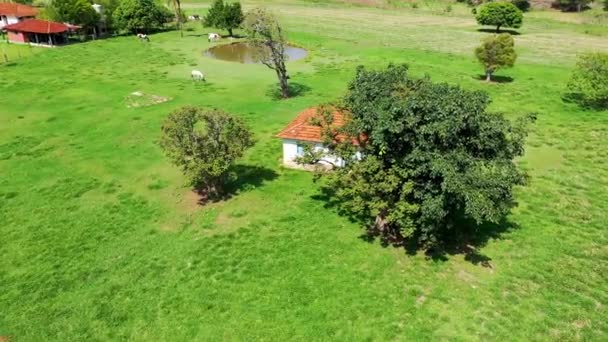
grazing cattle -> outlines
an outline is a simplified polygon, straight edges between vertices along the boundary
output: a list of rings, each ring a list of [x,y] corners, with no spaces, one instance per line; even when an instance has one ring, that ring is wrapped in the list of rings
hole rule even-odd
[[[144,41],[149,42],[150,40],[148,36],[146,34],[138,33],[137,36],[141,41]]]
[[[208,42],[214,41],[217,40],[218,40],[222,37],[219,34],[215,33],[209,33],[208,38]]]
[[[205,81],[205,79],[204,75],[201,71],[197,70],[193,70],[192,69],[191,76],[194,81]]]
[[[191,15],[187,18],[190,20],[200,20],[200,16],[197,14],[193,14],[195,15]]]

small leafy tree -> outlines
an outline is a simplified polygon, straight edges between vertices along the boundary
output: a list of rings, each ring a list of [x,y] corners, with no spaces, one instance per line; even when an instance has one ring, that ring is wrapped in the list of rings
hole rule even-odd
[[[223,193],[225,184],[234,175],[229,171],[235,160],[241,157],[246,149],[254,145],[253,135],[243,122],[239,119],[219,110],[205,110],[193,107],[183,107],[170,114],[163,124],[160,144],[166,154],[174,164],[182,169],[189,182],[196,190],[212,199],[220,197]]]
[[[603,3],[603,7],[604,11],[608,11],[608,0],[604,0]]]
[[[493,73],[500,68],[511,67],[513,66],[517,57],[514,47],[514,41],[510,34],[503,33],[484,38],[481,45],[475,49],[475,54],[478,60],[485,68],[486,81],[490,82]]]
[[[53,0],[47,10],[47,14],[50,18],[52,20],[60,22],[67,22],[76,25],[80,25],[87,28],[95,26],[99,22],[100,18],[99,14],[94,9],[91,2],[87,0]]]
[[[579,103],[584,106],[596,107],[603,109],[608,109],[608,54],[604,53],[590,53],[580,56],[575,69],[567,86],[568,91],[566,97]]]
[[[499,222],[514,204],[513,187],[524,184],[525,175],[513,160],[523,154],[527,118],[513,124],[501,115],[485,112],[490,101],[487,94],[444,84],[436,84],[427,79],[411,79],[407,73],[407,65],[391,66],[381,71],[368,71],[360,66],[342,102],[342,111],[349,114],[349,119],[343,127],[324,131],[328,136],[326,145],[330,152],[350,161],[356,160],[354,153],[359,150],[362,154],[361,159],[320,175],[322,191],[341,212],[364,223],[369,233],[390,242],[398,242],[408,238],[417,241],[423,247],[431,247],[467,231],[472,223]],[[349,137],[337,141],[333,138],[337,133]]]
[[[285,52],[286,41],[281,27],[274,15],[262,8],[257,8],[248,12],[243,23],[243,27],[247,33],[248,37],[248,43],[253,46],[256,52],[256,59],[271,69],[275,71],[278,79],[282,97],[287,99],[290,95],[288,81],[289,78],[285,64],[287,59]]]
[[[136,32],[140,31],[145,32],[161,28],[169,19],[170,12],[169,14],[167,8],[158,4],[153,0],[122,0],[113,13],[113,20],[117,28],[128,30],[132,32]]]
[[[481,6],[476,15],[477,23],[481,25],[496,26],[496,32],[500,32],[500,27],[515,28],[520,28],[523,22],[523,16],[522,11],[513,4],[508,2],[491,2]]]
[[[203,19],[203,25],[206,27],[214,27],[227,30],[230,36],[233,36],[233,30],[241,25],[244,19],[244,15],[242,11],[241,4],[237,2],[226,4],[221,0],[215,0],[212,5],[207,14]]]

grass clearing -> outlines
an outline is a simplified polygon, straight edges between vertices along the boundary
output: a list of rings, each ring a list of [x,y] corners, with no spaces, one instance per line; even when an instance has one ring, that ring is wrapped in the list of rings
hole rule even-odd
[[[209,46],[198,23],[180,39],[176,31],[152,35],[149,45],[128,36],[52,49],[35,49],[37,53],[0,66],[3,81],[0,85],[0,262],[0,336],[11,336],[16,340],[203,340],[441,339],[468,340],[606,340],[608,336],[608,231],[608,150],[608,112],[585,111],[560,99],[576,54],[587,49],[608,49],[605,28],[595,28],[601,36],[583,35],[579,25],[528,18],[515,43],[521,58],[513,69],[498,72],[513,82],[488,85],[476,79],[483,69],[473,60],[472,49],[483,35],[470,17],[441,16],[404,9],[390,10],[362,6],[346,7],[297,2],[273,2],[267,5],[279,13],[293,42],[311,51],[306,59],[288,64],[293,81],[311,88],[301,96],[280,102],[267,95],[277,81],[273,73],[262,66],[229,63],[205,58],[201,52]],[[416,75],[428,74],[434,79],[490,92],[493,110],[505,112],[512,119],[533,111],[538,115],[522,164],[531,174],[530,186],[517,190],[518,205],[501,235],[492,235],[479,252],[491,259],[492,268],[480,267],[455,254],[445,261],[427,260],[424,255],[408,256],[403,251],[362,242],[359,227],[328,209],[313,195],[317,193],[310,174],[280,167],[281,143],[273,136],[303,108],[339,97],[357,65],[380,66],[390,62],[408,62]],[[161,122],[171,110],[186,104],[221,108],[243,118],[253,129],[258,141],[240,164],[243,172],[231,200],[197,208],[178,170],[168,163],[157,144]],[[169,97],[173,100],[146,107],[127,108],[124,98],[135,91]],[[205,84],[190,81],[190,70],[199,68],[208,77]]]

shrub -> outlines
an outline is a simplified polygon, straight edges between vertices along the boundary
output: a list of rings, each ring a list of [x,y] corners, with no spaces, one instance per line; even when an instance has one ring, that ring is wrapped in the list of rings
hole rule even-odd
[[[496,32],[500,32],[500,27],[517,28],[521,27],[523,20],[523,15],[521,10],[517,8],[514,4],[506,2],[492,2],[481,6],[476,15],[477,22],[481,25],[496,26]]]
[[[128,30],[134,32],[142,31],[145,32],[161,28],[168,20],[173,18],[173,14],[165,7],[158,4],[153,0],[122,0],[116,9],[113,14],[114,23],[118,28]]]
[[[511,2],[519,9],[523,12],[527,12],[530,8],[531,6],[529,1],[527,0],[512,0]]]
[[[608,109],[608,54],[604,53],[589,53],[581,56],[578,61],[575,69],[567,86],[567,91],[566,98],[579,103],[584,106],[593,107],[604,109]]]

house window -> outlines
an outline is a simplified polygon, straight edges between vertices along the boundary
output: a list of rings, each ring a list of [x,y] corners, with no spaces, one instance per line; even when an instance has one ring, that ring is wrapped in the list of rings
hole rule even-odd
[[[300,157],[304,155],[304,146],[298,143],[297,146],[297,151],[296,155],[299,157]]]

